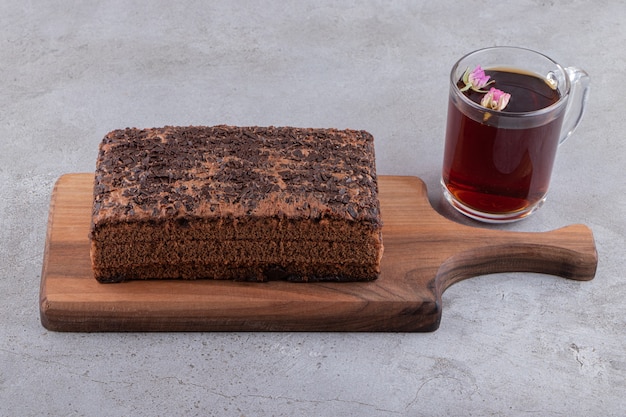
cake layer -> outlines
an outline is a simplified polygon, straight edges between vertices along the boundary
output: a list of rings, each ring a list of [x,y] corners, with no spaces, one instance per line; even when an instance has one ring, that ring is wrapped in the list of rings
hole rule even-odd
[[[94,274],[101,277],[100,282],[121,282],[129,280],[172,279],[208,279],[246,281],[257,281],[286,280],[296,282],[341,281],[368,281],[376,279],[380,273],[379,269],[369,265],[345,263],[335,264],[323,262],[325,263],[297,263],[281,264],[260,263],[248,266],[244,265],[228,265],[216,263],[182,263],[174,265],[169,263],[159,263],[116,267],[94,268]]]
[[[140,259],[145,263],[186,263],[206,259],[230,265],[250,265],[256,263],[273,263],[308,262],[312,259],[322,259],[329,263],[338,263],[349,262],[354,264],[369,263],[380,254],[378,242],[374,239],[363,245],[356,245],[345,242],[303,240],[298,241],[256,240],[238,240],[170,241],[138,242],[131,244],[132,252],[127,245],[108,245],[106,251],[96,251],[94,262],[112,267],[131,265]]]
[[[102,282],[154,278],[273,279],[278,276],[294,280],[370,280],[376,278],[383,249],[372,136],[365,131],[297,128],[215,126],[211,127],[173,127],[117,130],[108,134],[101,143],[95,173],[93,214],[90,234],[92,264],[95,277]]]
[[[133,223],[123,222],[103,221],[96,230],[92,231],[92,240],[109,244],[128,244],[132,242],[150,242],[156,240],[240,240],[248,239],[277,240],[300,240],[304,235],[309,240],[348,242],[356,244],[365,244],[374,236],[378,240],[378,230],[370,224],[362,224],[358,222],[349,222],[339,219],[331,220],[325,219],[312,222],[294,219],[290,220],[284,219],[255,217],[251,216],[246,218],[205,219],[189,217],[166,221],[139,220]]]

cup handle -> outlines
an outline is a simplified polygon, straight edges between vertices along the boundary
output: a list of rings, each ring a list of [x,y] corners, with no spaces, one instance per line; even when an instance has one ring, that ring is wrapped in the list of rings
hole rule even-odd
[[[586,106],[590,84],[590,76],[583,70],[576,67],[567,67],[565,70],[570,80],[571,85],[569,103],[564,117],[564,121],[562,129],[562,135],[560,139],[559,144],[563,143],[567,139],[568,139],[578,126],[583,116]]]

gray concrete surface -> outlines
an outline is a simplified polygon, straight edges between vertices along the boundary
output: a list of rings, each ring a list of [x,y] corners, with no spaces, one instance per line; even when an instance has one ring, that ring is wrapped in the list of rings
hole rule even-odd
[[[624,105],[626,74],[626,3],[603,1],[335,1],[295,2],[273,1],[4,1],[0,1],[0,413],[4,416],[300,416],[626,416],[626,284],[623,271],[626,228]],[[39,322],[38,295],[49,200],[54,181],[64,173],[93,171],[98,143],[106,132],[115,128],[197,124],[284,125],[367,129],[375,135],[379,174],[417,175],[427,183],[432,204],[449,217],[465,222],[442,206],[438,183],[443,148],[448,72],[456,58],[476,48],[495,45],[518,45],[540,50],[564,64],[581,66],[591,74],[593,87],[585,120],[572,139],[560,148],[549,198],[542,210],[528,220],[500,228],[523,231],[543,231],[582,222],[593,229],[600,258],[596,279],[582,283],[540,274],[495,274],[458,283],[445,293],[441,329],[429,334],[287,333],[64,334],[46,331]]]

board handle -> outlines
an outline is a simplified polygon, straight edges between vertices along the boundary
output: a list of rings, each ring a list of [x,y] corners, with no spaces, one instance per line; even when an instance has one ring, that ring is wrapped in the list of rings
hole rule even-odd
[[[554,275],[573,280],[586,281],[593,279],[596,273],[598,258],[592,231],[585,225],[577,224],[546,232],[508,232],[485,230],[479,236],[483,243],[478,245],[474,242],[471,248],[458,252],[443,262],[436,276],[436,286],[440,294],[451,285],[465,279],[486,274],[512,272],[530,272]]]

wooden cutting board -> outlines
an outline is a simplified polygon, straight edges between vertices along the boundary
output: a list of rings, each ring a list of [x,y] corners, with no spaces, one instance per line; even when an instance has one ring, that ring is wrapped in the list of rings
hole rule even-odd
[[[42,324],[49,330],[83,332],[112,331],[432,331],[438,328],[442,314],[442,294],[451,285],[463,279],[491,273],[524,271],[551,274],[575,280],[590,280],[596,275],[597,255],[592,232],[585,225],[575,225],[549,232],[537,233],[509,232],[464,226],[446,219],[434,211],[428,202],[425,184],[416,177],[380,176],[379,182],[385,251],[382,261],[382,273],[377,281],[361,283],[300,283],[278,282],[257,283],[222,281],[135,281],[113,284],[98,284],[91,272],[88,237],[92,197],[93,174],[67,174],[58,179],[52,194],[40,289],[40,311]]]

